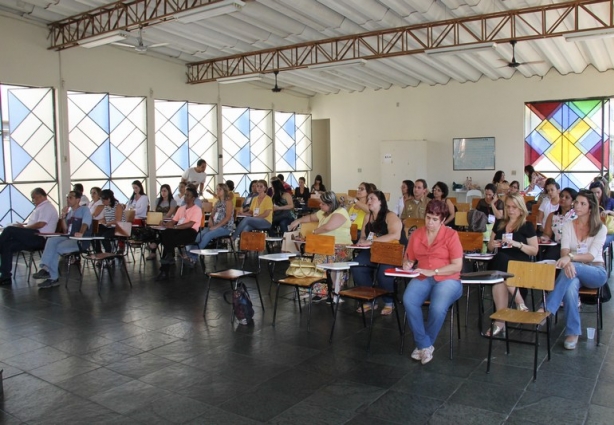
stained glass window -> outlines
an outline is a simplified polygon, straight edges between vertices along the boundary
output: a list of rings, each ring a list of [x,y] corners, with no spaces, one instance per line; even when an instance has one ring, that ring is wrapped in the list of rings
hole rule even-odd
[[[273,125],[272,110],[259,110],[247,108],[228,107],[224,106],[222,110],[223,158],[223,170],[224,180],[233,180],[235,184],[235,191],[244,196],[249,192],[249,182],[257,179],[266,179],[269,174],[273,172]]]
[[[299,177],[304,177],[309,181],[308,174],[312,167],[311,119],[311,115],[280,112],[275,112],[275,168],[277,173],[281,173],[285,175],[285,181],[289,183],[292,187],[298,186],[298,181]]]
[[[526,103],[525,119],[525,164],[534,166],[536,170],[556,179],[562,187],[585,188],[596,175],[609,173],[610,166],[610,99],[586,99],[580,100]]]
[[[111,95],[76,92],[68,92],[68,103],[69,144],[71,181],[83,183],[87,191],[93,186],[112,189],[118,201],[124,202],[132,193],[131,181],[136,180],[145,181],[148,176],[146,122],[146,101],[144,97],[127,97]]]
[[[35,208],[30,199],[30,192],[37,187],[43,188],[48,194],[48,198],[57,208],[58,198],[55,121],[54,92],[52,88],[36,88],[0,85],[0,131],[2,135],[2,143],[0,143],[0,224],[5,225],[15,222],[24,222]]]
[[[156,147],[157,185],[158,189],[162,184],[168,184],[175,190],[184,171],[190,167],[194,167],[199,159],[204,159],[207,163],[207,180],[205,184],[206,188],[213,189],[214,183],[214,177],[218,172],[217,117],[217,105],[191,103],[180,101],[155,100]]]

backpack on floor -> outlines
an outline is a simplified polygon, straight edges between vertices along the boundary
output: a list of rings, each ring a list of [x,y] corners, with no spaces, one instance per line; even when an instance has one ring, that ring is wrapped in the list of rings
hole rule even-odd
[[[232,302],[234,314],[240,324],[247,325],[253,320],[254,312],[253,305],[246,286],[244,283],[238,281],[236,289],[232,291]],[[226,298],[226,292],[223,299],[230,303]]]

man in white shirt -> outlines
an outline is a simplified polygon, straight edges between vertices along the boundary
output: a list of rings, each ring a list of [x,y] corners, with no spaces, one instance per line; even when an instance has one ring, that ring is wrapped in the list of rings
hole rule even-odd
[[[12,280],[11,273],[13,253],[23,250],[40,250],[44,249],[45,239],[39,236],[38,233],[54,233],[58,223],[58,210],[48,201],[46,192],[41,188],[35,188],[31,193],[31,197],[35,207],[26,225],[20,223],[12,225],[4,229],[0,236],[0,285],[10,285]]]
[[[204,184],[206,180],[206,167],[207,165],[205,159],[199,159],[197,162],[196,167],[192,167],[188,169],[183,173],[181,181],[188,184],[193,184],[194,186],[198,186],[198,193],[201,197],[203,193]]]

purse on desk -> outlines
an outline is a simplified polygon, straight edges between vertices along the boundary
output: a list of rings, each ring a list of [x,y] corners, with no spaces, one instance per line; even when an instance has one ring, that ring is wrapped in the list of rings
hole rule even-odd
[[[316,269],[316,264],[308,260],[293,259],[290,264],[286,272],[286,276],[301,278],[311,277],[316,278],[326,278],[326,270]]]

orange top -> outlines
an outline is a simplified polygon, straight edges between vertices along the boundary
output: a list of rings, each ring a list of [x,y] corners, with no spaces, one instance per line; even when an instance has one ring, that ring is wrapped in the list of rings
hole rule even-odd
[[[432,244],[428,246],[427,230],[425,226],[417,229],[413,232],[409,241],[405,257],[412,262],[418,262],[418,267],[423,269],[434,270],[449,265],[453,259],[463,258],[463,253],[462,246],[457,232],[449,227],[442,226]],[[460,272],[449,275],[437,275],[432,277],[438,282],[451,279],[460,280]],[[424,279],[425,277],[421,275],[418,279]]]

